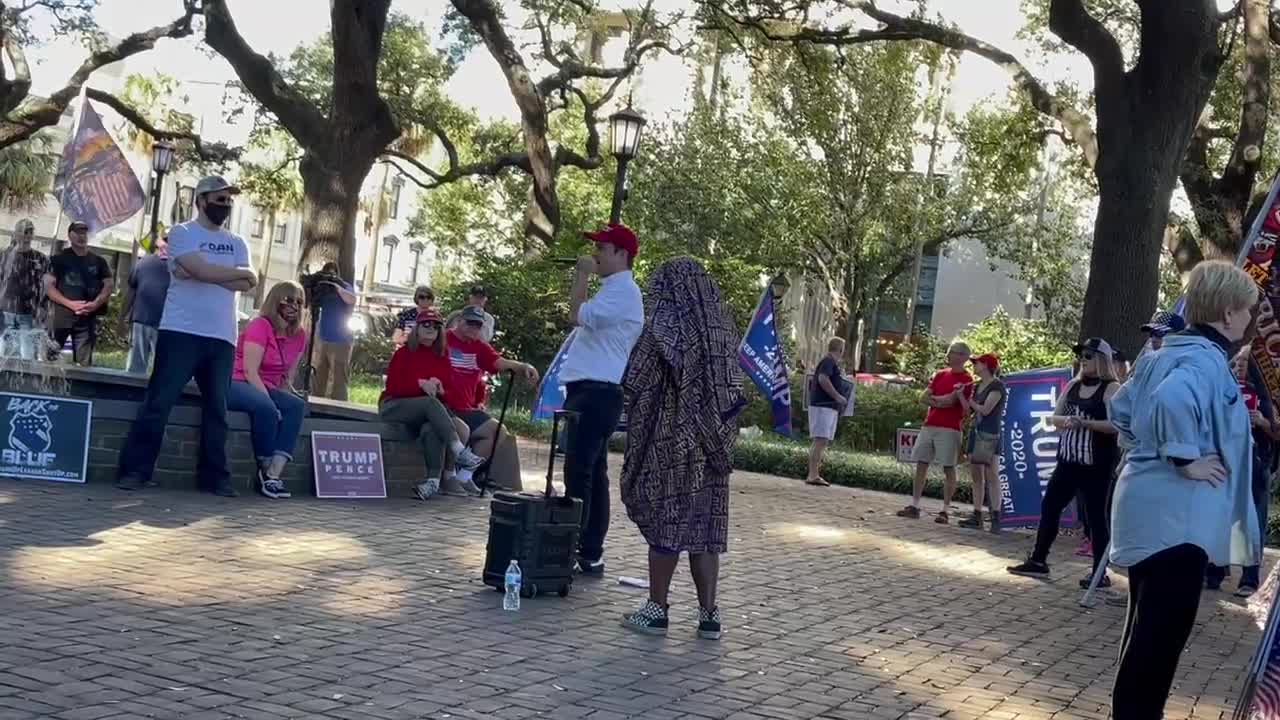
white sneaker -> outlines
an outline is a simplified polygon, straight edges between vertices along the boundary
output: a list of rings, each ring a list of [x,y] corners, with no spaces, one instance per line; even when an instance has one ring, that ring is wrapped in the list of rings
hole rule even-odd
[[[457,454],[457,459],[456,463],[458,467],[472,470],[484,464],[485,460],[469,448],[465,447]]]
[[[459,487],[466,493],[471,496],[477,496],[482,495],[483,491],[474,481],[472,470],[463,468],[456,473],[456,480]]]
[[[421,500],[426,501],[432,496],[439,493],[440,489],[440,481],[434,478],[430,478],[425,481],[415,486],[414,491],[415,495]]]

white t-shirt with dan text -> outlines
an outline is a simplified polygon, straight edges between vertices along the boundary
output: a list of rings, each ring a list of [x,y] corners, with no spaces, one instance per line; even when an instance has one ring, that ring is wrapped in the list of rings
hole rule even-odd
[[[219,285],[174,276],[171,280],[159,329],[224,340],[234,346],[238,336],[236,293]],[[170,273],[176,269],[178,258],[199,252],[208,263],[229,267],[250,268],[250,261],[247,246],[241,238],[223,229],[209,230],[193,220],[173,227],[168,234]]]

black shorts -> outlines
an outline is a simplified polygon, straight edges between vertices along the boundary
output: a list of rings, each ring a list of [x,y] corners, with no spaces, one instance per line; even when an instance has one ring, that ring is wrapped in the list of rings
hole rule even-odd
[[[475,433],[478,429],[493,419],[488,413],[482,410],[468,410],[457,412],[454,414],[467,425],[471,433]]]

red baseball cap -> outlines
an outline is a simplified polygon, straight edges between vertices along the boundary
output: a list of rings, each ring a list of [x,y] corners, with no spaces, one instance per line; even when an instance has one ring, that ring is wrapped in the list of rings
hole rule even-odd
[[[421,310],[417,313],[416,320],[417,324],[434,324],[438,325],[442,324],[442,319],[438,312],[433,307],[426,310]]]
[[[973,358],[971,362],[984,364],[993,374],[997,372],[999,368],[999,360],[998,356],[992,353],[986,353]]]
[[[596,243],[613,245],[627,252],[630,258],[634,259],[638,253],[638,239],[631,229],[621,224],[610,224],[598,231],[584,233],[584,237]]]

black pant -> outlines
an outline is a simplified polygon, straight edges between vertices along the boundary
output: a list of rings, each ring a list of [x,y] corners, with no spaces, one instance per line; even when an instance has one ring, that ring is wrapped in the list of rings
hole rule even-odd
[[[1039,525],[1035,547],[1031,559],[1038,562],[1046,562],[1051,547],[1059,531],[1061,514],[1075,497],[1078,491],[1083,494],[1088,515],[1093,519],[1091,530],[1091,543],[1093,550],[1093,565],[1096,570],[1109,543],[1109,524],[1106,520],[1106,502],[1110,479],[1110,465],[1085,465],[1059,461],[1050,478],[1042,504],[1042,514]]]
[[[1113,692],[1112,716],[1118,720],[1160,720],[1176,671],[1178,662],[1195,622],[1207,563],[1206,551],[1194,545],[1184,544],[1157,553],[1129,568],[1129,604],[1120,647],[1119,662]]]
[[[170,411],[179,399],[186,383],[194,377],[202,397],[201,438],[197,468],[197,478],[201,489],[212,489],[229,482],[230,477],[226,449],[228,431],[227,416],[227,399],[235,351],[234,346],[222,340],[165,330],[159,330],[153,369],[141,407],[132,426],[121,455],[119,472],[121,477],[132,477],[145,481],[150,480],[161,448]]]
[[[97,325],[96,318],[91,317],[86,319],[78,320],[73,326],[54,328],[52,332],[52,337],[57,347],[56,352],[60,353],[68,338],[71,338],[74,361],[79,366],[90,367],[96,343]]]
[[[600,560],[603,554],[603,545],[608,530],[610,509],[610,489],[607,468],[609,438],[617,427],[623,408],[623,394],[620,385],[595,382],[575,382],[568,385],[564,409],[580,413],[574,422],[570,423],[566,436],[565,482],[568,496],[583,500],[583,515],[579,554],[584,561],[593,562]]]

